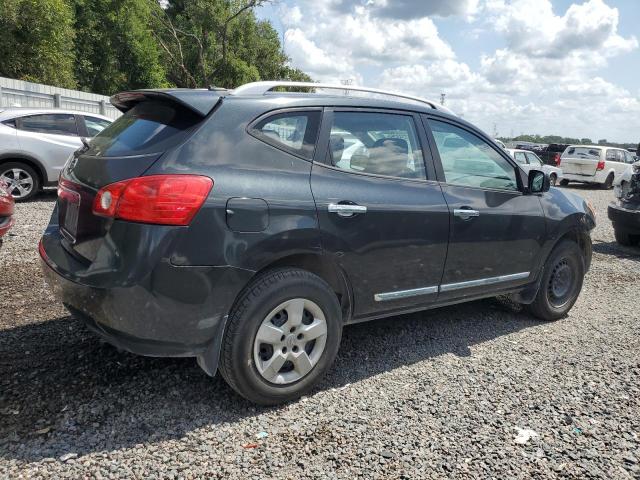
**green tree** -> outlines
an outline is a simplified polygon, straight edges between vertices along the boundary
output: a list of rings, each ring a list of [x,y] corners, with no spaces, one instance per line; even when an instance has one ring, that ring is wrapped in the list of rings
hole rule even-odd
[[[121,90],[141,88],[152,88],[168,86],[165,69],[161,62],[161,53],[150,28],[154,8],[160,10],[159,5],[139,0],[74,0],[76,21],[75,25],[77,38],[75,75],[81,88],[88,91],[109,95]]]
[[[168,79],[180,87],[205,87],[213,85],[231,88],[247,82],[265,79],[284,79],[309,80],[304,73],[288,66],[288,58],[283,53],[278,35],[269,22],[257,20],[253,10],[269,0],[174,0],[167,3],[166,9],[155,10],[156,14],[153,31],[159,44],[164,52],[169,69]],[[148,0],[154,4],[157,0]]]
[[[0,0],[0,34],[3,38],[0,42],[0,75],[13,78],[47,84],[67,88],[73,88],[77,85],[73,75],[74,53],[74,45],[73,10],[65,0]]]

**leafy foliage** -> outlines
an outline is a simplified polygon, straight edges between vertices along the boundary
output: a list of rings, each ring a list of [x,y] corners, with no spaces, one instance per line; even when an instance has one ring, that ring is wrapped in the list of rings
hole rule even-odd
[[[619,143],[609,142],[605,139],[601,139],[595,142],[588,138],[580,138],[582,139],[552,135],[540,136],[542,135],[520,135],[513,138],[505,138],[499,137],[498,139],[505,143],[521,141],[542,144],[549,144],[553,143],[558,144],[572,144],[593,145],[594,143],[598,145],[618,147],[628,149],[635,148],[637,144],[627,143]]]
[[[269,22],[256,20],[254,9],[270,0],[78,0],[77,0],[0,0],[0,24],[3,40],[0,44],[0,75],[58,86],[108,94],[127,89],[169,87],[206,87],[213,85],[231,88],[247,82],[265,79],[311,80],[304,72],[290,67],[286,56],[283,52],[278,34]]]
[[[74,17],[72,7],[64,0],[0,0],[0,30],[2,37],[0,44],[0,75],[30,81],[43,82],[66,88],[73,88],[77,85],[73,73],[74,51]]]

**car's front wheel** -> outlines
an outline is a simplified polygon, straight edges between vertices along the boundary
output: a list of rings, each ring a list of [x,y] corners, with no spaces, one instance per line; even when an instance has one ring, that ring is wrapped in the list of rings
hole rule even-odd
[[[569,180],[563,179],[560,181],[560,185],[563,186],[568,186],[569,184]]]
[[[223,339],[220,363],[220,372],[231,387],[250,401],[265,405],[272,405],[298,398],[315,385],[333,363],[340,344],[342,329],[341,309],[337,297],[328,284],[318,276],[304,270],[289,268],[274,270],[261,275],[246,288],[237,300],[230,315]]]
[[[21,162],[8,162],[0,165],[0,180],[4,181],[8,186],[8,190],[16,201],[25,201],[37,194],[40,189],[40,180],[33,168],[26,164]]]
[[[583,254],[580,248],[575,242],[568,240],[563,240],[553,250],[545,264],[539,289],[533,303],[528,306],[531,313],[542,320],[549,321],[556,320],[566,315],[573,306],[577,299],[582,287],[585,269]]]
[[[557,182],[557,175],[552,173],[549,178],[550,182],[550,185],[555,186],[556,186]]]

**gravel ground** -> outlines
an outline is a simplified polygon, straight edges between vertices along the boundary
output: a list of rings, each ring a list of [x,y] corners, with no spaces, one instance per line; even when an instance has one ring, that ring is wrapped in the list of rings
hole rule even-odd
[[[221,379],[205,377],[192,359],[151,359],[120,352],[97,339],[59,305],[44,286],[37,261],[37,241],[53,206],[53,193],[17,207],[17,224],[0,249],[0,300],[0,478],[351,478],[586,478],[640,478],[640,372],[638,279],[640,272],[640,250],[617,246],[605,209],[613,193],[576,187],[571,189],[590,199],[597,209],[599,225],[593,233],[594,259],[580,298],[567,319],[545,324],[498,301],[485,301],[347,327],[335,367],[314,392],[296,403],[274,408],[257,408],[238,397]]]

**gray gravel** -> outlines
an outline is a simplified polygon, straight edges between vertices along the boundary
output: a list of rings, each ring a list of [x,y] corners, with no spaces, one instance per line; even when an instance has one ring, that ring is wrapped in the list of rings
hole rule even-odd
[[[590,478],[640,478],[640,371],[638,278],[640,273],[640,250],[617,246],[605,211],[613,193],[572,187],[596,206],[599,224],[594,233],[594,260],[579,300],[567,319],[545,324],[498,301],[485,301],[347,327],[335,367],[313,394],[295,403],[275,408],[256,408],[233,393],[220,378],[208,379],[191,359],[150,359],[123,353],[99,341],[55,302],[43,283],[37,261],[37,241],[53,206],[53,194],[17,207],[17,225],[1,247],[0,308],[0,478],[350,478]]]

